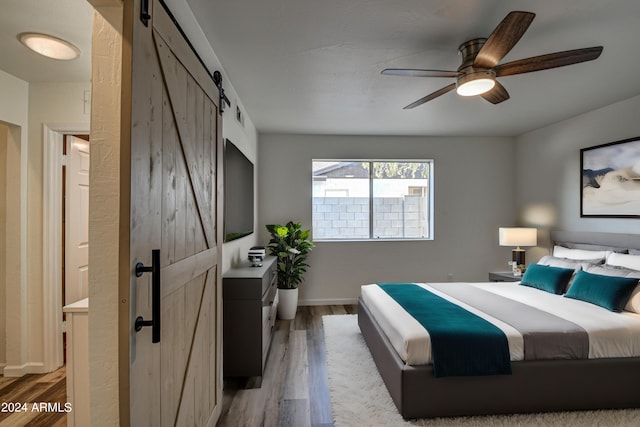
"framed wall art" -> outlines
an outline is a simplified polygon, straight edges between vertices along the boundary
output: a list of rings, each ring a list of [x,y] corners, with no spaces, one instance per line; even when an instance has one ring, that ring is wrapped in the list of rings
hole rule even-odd
[[[640,218],[640,137],[633,138],[581,149],[581,217],[628,218]]]

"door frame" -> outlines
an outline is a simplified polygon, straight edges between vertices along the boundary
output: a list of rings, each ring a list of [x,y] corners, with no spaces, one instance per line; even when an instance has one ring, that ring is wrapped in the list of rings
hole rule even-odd
[[[62,168],[64,164],[63,147],[65,134],[90,134],[90,123],[44,123],[43,128],[44,141],[43,152],[43,270],[42,272],[43,312],[44,361],[43,372],[51,372],[63,365],[62,297],[62,203]]]

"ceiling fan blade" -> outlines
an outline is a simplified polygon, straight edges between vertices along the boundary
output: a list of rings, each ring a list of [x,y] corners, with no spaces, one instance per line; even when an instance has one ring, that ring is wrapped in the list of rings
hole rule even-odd
[[[509,94],[502,84],[496,81],[495,86],[489,91],[481,95],[484,99],[494,104],[498,104],[510,98]]]
[[[403,109],[411,109],[423,104],[438,97],[451,91],[456,88],[456,83],[452,83],[414,102],[404,107]]]
[[[474,67],[481,68],[492,68],[498,64],[504,57],[515,45],[525,33],[535,16],[535,13],[515,11],[509,13],[495,29],[484,44],[478,53],[473,63]]]
[[[603,46],[597,46],[548,54],[519,60],[503,64],[494,68],[497,77],[526,73],[565,66],[593,60],[598,58],[603,50]]]
[[[418,77],[457,77],[460,73],[457,71],[435,70],[413,69],[385,69],[381,71],[381,74],[386,75]]]

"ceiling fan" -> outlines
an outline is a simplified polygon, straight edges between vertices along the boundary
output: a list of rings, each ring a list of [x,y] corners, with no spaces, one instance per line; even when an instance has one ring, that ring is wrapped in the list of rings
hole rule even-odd
[[[404,109],[414,108],[456,89],[457,93],[463,96],[479,95],[495,105],[509,99],[508,91],[495,78],[560,67],[597,59],[603,50],[602,46],[592,47],[559,52],[527,58],[503,64],[498,64],[523,36],[536,15],[530,12],[514,11],[508,14],[488,38],[478,38],[467,41],[458,48],[462,57],[462,63],[457,71],[414,69],[384,69],[380,74],[387,75],[418,77],[435,77],[456,78],[456,82],[450,84],[408,105]]]

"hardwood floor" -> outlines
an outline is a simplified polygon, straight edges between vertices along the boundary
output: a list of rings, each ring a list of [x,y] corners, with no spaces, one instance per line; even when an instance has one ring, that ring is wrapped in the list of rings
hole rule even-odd
[[[333,426],[332,413],[328,385],[322,316],[334,314],[356,314],[356,305],[304,306],[298,308],[296,318],[290,321],[278,320],[260,389],[255,387],[259,378],[244,380],[235,379],[225,380],[223,399],[223,412],[217,426],[246,427],[269,426],[322,427]],[[62,409],[66,401],[66,371],[64,367],[52,373],[41,375],[29,375],[19,378],[7,378],[0,376],[0,404],[27,403],[26,411],[14,412],[0,412],[0,426],[66,427],[66,413],[50,410],[56,406],[50,406],[49,411],[33,411],[33,403],[59,403]]]
[[[290,321],[278,320],[260,389],[254,387],[257,379],[241,380],[225,380],[223,410],[218,426],[245,426],[249,427],[266,426],[324,427],[333,425],[331,406],[328,385],[322,316],[334,314],[356,314],[356,305],[336,306],[299,306],[295,319]]]
[[[47,374],[39,375],[30,374],[19,378],[8,378],[0,376],[0,420],[0,426],[66,427],[66,414],[63,409],[66,402],[66,368],[63,367],[55,371]]]

